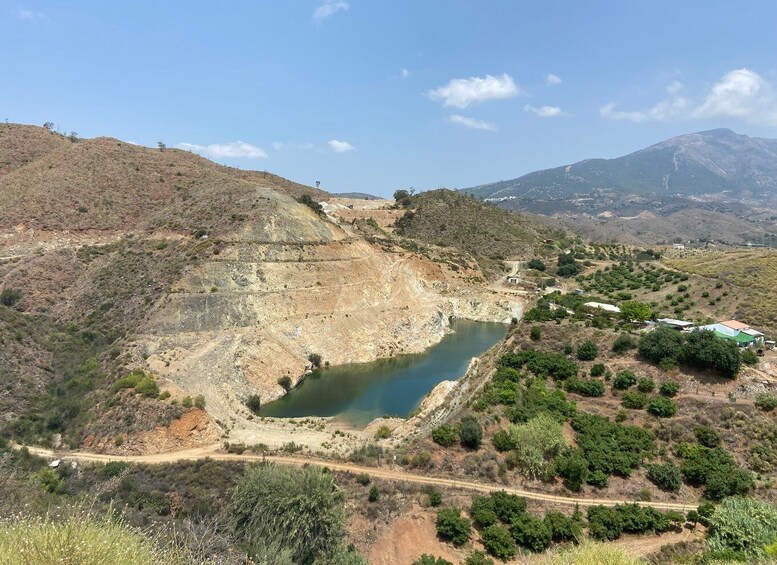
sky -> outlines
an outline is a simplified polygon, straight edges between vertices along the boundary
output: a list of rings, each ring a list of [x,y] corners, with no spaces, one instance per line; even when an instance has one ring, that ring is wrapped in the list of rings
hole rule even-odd
[[[777,1],[666,1],[368,0],[280,0],[216,2],[132,1],[0,1],[0,120],[41,125],[50,121],[62,132],[76,131],[81,137],[109,136],[153,147],[160,141],[233,166],[268,171],[335,192],[364,192],[387,196],[399,188],[464,188],[595,157],[613,158],[680,134],[722,127],[749,135],[777,138]]]

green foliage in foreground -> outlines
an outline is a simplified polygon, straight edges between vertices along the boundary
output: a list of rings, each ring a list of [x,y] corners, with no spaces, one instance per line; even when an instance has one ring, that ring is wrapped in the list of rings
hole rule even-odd
[[[104,520],[96,520],[87,516],[77,516],[58,523],[48,519],[23,519],[0,524],[0,564],[48,565],[56,563],[87,565],[184,565],[185,560],[158,548],[145,536],[120,523]]]
[[[569,550],[565,550],[555,554],[547,555],[544,559],[540,561],[540,565],[641,565],[644,563],[636,558],[632,557],[628,551],[614,544],[594,543],[587,543]]]
[[[710,526],[708,544],[711,551],[716,552],[733,551],[748,557],[756,557],[763,556],[765,547],[777,541],[777,507],[769,503],[747,498],[734,497],[725,499],[709,520]]]
[[[268,464],[261,464],[248,467],[236,486],[229,513],[234,534],[250,552],[256,548],[271,547],[274,543],[289,551],[295,562],[310,562],[315,559],[324,562],[332,562],[327,558],[338,551],[344,537],[346,517],[343,506],[343,496],[335,484],[332,474],[316,466],[298,468]]]

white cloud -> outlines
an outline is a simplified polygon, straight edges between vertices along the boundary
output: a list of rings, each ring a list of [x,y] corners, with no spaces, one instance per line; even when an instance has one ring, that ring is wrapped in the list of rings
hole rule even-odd
[[[221,144],[201,145],[182,142],[175,145],[176,148],[193,152],[212,159],[229,158],[245,158],[250,159],[265,158],[269,157],[263,149],[242,141],[236,141],[231,143]]]
[[[350,151],[355,150],[355,147],[349,143],[345,141],[338,140],[332,139],[327,142],[331,149],[336,153],[342,153]]]
[[[690,103],[688,99],[680,94],[684,86],[679,81],[675,81],[666,87],[667,97],[653,106],[644,110],[626,111],[616,109],[616,105],[613,101],[599,108],[599,116],[614,120],[623,120],[638,123],[650,121],[666,121],[672,118],[680,117],[686,114],[689,108]]]
[[[495,124],[463,116],[456,114],[448,116],[448,121],[452,123],[461,125],[473,129],[491,131],[496,131],[497,129]]]
[[[451,106],[459,108],[467,108],[471,103],[489,100],[511,98],[521,93],[521,89],[507,73],[497,76],[487,75],[483,78],[473,77],[466,79],[453,79],[443,86],[428,92],[429,98],[435,101],[442,101],[444,106]]]
[[[28,21],[33,22],[45,19],[45,15],[41,12],[37,12],[18,6],[15,11],[16,16],[20,19]]]
[[[550,73],[546,75],[546,83],[551,86],[560,84],[562,83],[562,79],[558,76],[552,73]]]
[[[756,123],[766,123],[772,125],[777,125],[777,97],[773,88],[762,76],[755,72],[746,68],[729,71],[715,84],[699,106],[692,113],[693,118],[737,118]]]
[[[400,71],[401,77],[404,79],[408,78],[410,75],[409,69],[403,68]]]
[[[565,114],[560,107],[547,105],[539,107],[536,107],[526,104],[523,109],[526,112],[532,113],[538,117],[544,118],[557,117],[561,116]]]
[[[307,150],[312,149],[315,147],[313,143],[305,143],[283,142],[273,142],[272,146],[275,151],[294,150]]]
[[[325,0],[323,4],[319,5],[314,12],[313,17],[314,20],[319,22],[335,14],[340,11],[348,11],[351,5],[347,2],[339,0]]]

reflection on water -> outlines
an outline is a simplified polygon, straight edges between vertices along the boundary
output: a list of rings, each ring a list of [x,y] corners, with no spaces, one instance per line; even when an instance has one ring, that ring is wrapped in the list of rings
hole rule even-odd
[[[363,426],[375,418],[385,415],[405,417],[416,408],[424,396],[443,380],[456,380],[463,375],[472,357],[478,356],[505,337],[506,325],[458,320],[451,325],[454,332],[445,336],[440,343],[419,354],[407,355],[361,364],[344,365],[314,372],[283,398],[262,407],[260,415],[272,417],[336,416],[355,426]]]

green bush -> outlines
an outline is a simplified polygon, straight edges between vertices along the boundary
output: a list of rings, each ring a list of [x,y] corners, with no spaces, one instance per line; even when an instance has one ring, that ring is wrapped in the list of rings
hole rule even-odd
[[[718,338],[713,331],[694,331],[687,334],[686,342],[683,348],[682,360],[693,366],[704,369],[711,369],[716,371],[726,378],[735,378],[740,369],[742,360],[737,344],[732,341]]]
[[[371,479],[368,473],[359,473],[355,475],[355,479],[357,483],[363,486],[364,486],[368,485],[371,481]]]
[[[719,447],[709,448],[699,444],[679,444],[678,453],[682,460],[680,470],[685,480],[692,485],[698,487],[705,486],[704,494],[707,499],[718,501],[727,496],[747,494],[754,486],[752,475],[747,471],[738,467],[729,453]]]
[[[377,487],[378,486],[373,485],[370,489],[368,495],[368,501],[371,502],[375,502],[378,500],[379,496],[379,491]]]
[[[628,391],[623,394],[622,401],[622,407],[629,409],[643,409],[647,405],[648,399],[646,394],[642,392],[632,391]]]
[[[709,520],[709,530],[708,547],[714,552],[730,551],[739,552],[751,558],[763,557],[765,546],[774,543],[777,538],[777,507],[769,503],[748,498],[733,497],[725,499]]]
[[[530,334],[530,339],[533,341],[538,341],[540,340],[542,335],[542,331],[540,327],[535,325],[531,327]]]
[[[437,512],[436,528],[438,536],[445,540],[451,541],[455,546],[460,546],[469,541],[471,533],[471,525],[469,520],[461,516],[460,510],[453,508],[444,508]]]
[[[495,448],[500,452],[504,452],[513,450],[516,446],[510,434],[505,430],[501,429],[493,434],[492,442]]]
[[[652,392],[655,388],[655,383],[653,379],[648,377],[640,377],[637,382],[637,387],[640,392],[647,393]]]
[[[536,478],[542,475],[549,461],[553,459],[565,444],[563,434],[562,425],[550,415],[546,413],[541,413],[525,424],[511,426],[509,432],[515,446],[515,457],[516,461],[525,475],[531,478]]]
[[[661,395],[668,397],[672,397],[676,396],[680,389],[680,385],[674,381],[664,381],[660,386],[659,391]]]
[[[603,395],[605,391],[605,386],[602,381],[593,379],[583,380],[579,379],[576,377],[572,377],[566,381],[564,387],[567,391],[590,397],[599,397]]]
[[[191,396],[187,395],[182,400],[181,405],[185,408],[191,408],[193,404],[193,401]]]
[[[653,450],[652,434],[640,427],[630,426],[612,422],[608,419],[597,415],[582,413],[578,413],[573,418],[571,424],[576,433],[576,441],[589,465],[589,470],[594,471],[599,470],[607,474],[617,473],[623,476],[629,476],[632,470],[639,467],[643,458]]]
[[[751,349],[745,349],[741,354],[741,358],[742,362],[748,365],[754,366],[758,364],[759,360],[757,353]]]
[[[462,417],[460,424],[460,430],[459,435],[462,446],[469,449],[478,449],[482,441],[483,433],[482,427],[475,417],[470,415]]]
[[[598,347],[596,343],[590,340],[586,340],[577,347],[576,354],[577,359],[583,361],[588,361],[593,360],[597,357],[598,353]]]
[[[613,387],[622,390],[627,389],[634,385],[637,381],[637,377],[632,371],[628,370],[622,370],[617,372],[615,377],[613,381]]]
[[[720,446],[721,442],[721,436],[719,432],[708,426],[698,426],[694,428],[694,434],[698,442],[702,445],[709,448],[714,448]]]
[[[593,486],[600,488],[606,488],[608,485],[608,475],[600,470],[595,470],[589,474],[587,479],[587,483]]]
[[[647,407],[647,411],[656,416],[663,418],[674,416],[677,410],[675,403],[672,400],[662,396],[654,396],[649,400]]]
[[[256,394],[251,394],[253,395],[249,395],[245,402],[246,407],[254,414],[259,414],[261,407],[261,400],[260,395]]]
[[[288,392],[292,387],[292,381],[291,377],[286,375],[281,377],[277,380],[277,382],[284,390]]]
[[[470,515],[477,526],[483,528],[490,526],[498,522],[499,518],[494,509],[494,499],[489,496],[475,496],[473,500],[470,511]]]
[[[541,351],[534,349],[529,349],[516,353],[512,353],[504,355],[500,358],[500,365],[504,367],[510,367],[515,369],[519,369],[525,366],[529,371],[542,378],[551,377],[559,380],[563,380],[577,374],[578,369],[576,364],[563,355]]]
[[[551,531],[552,540],[556,542],[572,542],[576,543],[582,538],[582,527],[581,522],[574,517],[570,517],[560,512],[554,511],[548,511],[545,516],[544,521]]]
[[[638,345],[636,341],[632,336],[628,334],[622,333],[617,337],[613,343],[612,347],[612,351],[615,353],[621,354],[633,349],[637,348]]]
[[[427,494],[429,498],[429,502],[430,506],[435,507],[439,507],[442,502],[442,495],[439,489],[435,487],[431,486],[427,490]]]
[[[683,334],[673,329],[659,326],[659,327],[645,334],[640,338],[638,347],[640,355],[647,359],[657,363],[667,358],[676,360],[681,357],[684,340]]]
[[[199,409],[204,409],[206,405],[206,401],[203,395],[196,395],[193,402],[195,407]]]
[[[454,565],[449,561],[445,560],[444,558],[440,557],[435,558],[434,555],[428,554],[422,554],[419,558],[412,563],[412,565]]]
[[[289,551],[295,562],[308,562],[318,558],[327,561],[327,557],[341,544],[345,534],[346,515],[343,506],[344,496],[335,484],[333,474],[319,467],[312,466],[300,468],[270,464],[259,464],[248,467],[238,481],[233,493],[228,515],[231,522],[231,528],[239,543],[250,548],[256,546],[270,546],[274,543]]]
[[[1,304],[7,307],[12,307],[21,300],[22,296],[22,291],[18,289],[5,288],[0,294],[0,304]]]
[[[588,462],[583,455],[581,450],[578,449],[568,450],[555,459],[556,471],[564,478],[566,487],[574,492],[579,492],[589,476]]]
[[[432,438],[434,442],[444,447],[448,447],[454,444],[458,438],[458,433],[455,427],[447,425],[442,425],[432,429]]]
[[[383,425],[378,428],[375,434],[375,439],[386,439],[390,437],[392,433],[391,429],[387,425]]]
[[[546,270],[546,266],[543,261],[540,260],[535,258],[527,262],[527,267],[530,269],[534,269],[540,271],[544,271]]]
[[[605,374],[605,368],[604,364],[598,363],[592,366],[590,373],[591,377],[599,377]]]
[[[587,511],[589,535],[596,540],[605,541],[611,541],[619,538],[623,530],[623,521],[619,512],[613,508],[598,506],[590,506]]]
[[[673,463],[669,462],[662,464],[647,465],[647,478],[660,489],[669,492],[677,492],[680,488],[682,484],[682,479],[680,471]]]
[[[135,392],[147,398],[158,397],[160,390],[155,380],[151,377],[144,377],[136,384],[134,388]]]
[[[523,513],[515,517],[512,521],[510,527],[510,533],[517,544],[534,552],[541,552],[548,548],[552,540],[552,533],[549,526],[543,521],[527,513]]]
[[[484,547],[488,553],[500,559],[505,560],[514,556],[517,551],[516,543],[508,530],[499,525],[492,525],[485,528],[481,533],[482,542]]]
[[[755,405],[760,409],[766,411],[771,411],[777,408],[777,395],[772,394],[768,393],[761,393],[756,396]]]
[[[486,553],[482,551],[477,550],[474,551],[467,557],[463,563],[463,565],[495,565],[493,560],[487,557]]]

